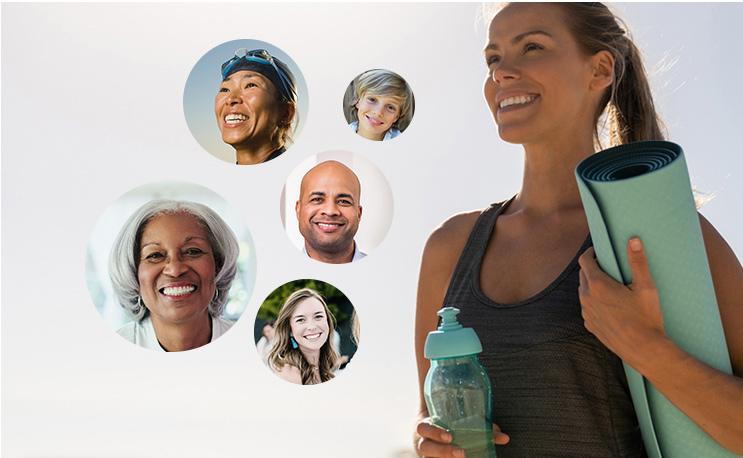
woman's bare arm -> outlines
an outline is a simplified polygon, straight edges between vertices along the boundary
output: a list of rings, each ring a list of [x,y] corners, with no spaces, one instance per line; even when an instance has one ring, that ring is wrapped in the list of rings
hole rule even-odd
[[[415,446],[420,456],[433,457],[463,457],[463,450],[457,446],[445,445],[453,440],[450,433],[431,424],[423,395],[423,385],[431,363],[424,357],[424,347],[428,333],[436,329],[438,321],[437,311],[441,308],[455,267],[480,212],[475,212],[455,215],[441,225],[430,235],[423,252],[418,285],[415,331],[415,345],[420,391],[420,419],[416,428]],[[506,443],[509,436],[495,431],[494,438],[498,444]]]

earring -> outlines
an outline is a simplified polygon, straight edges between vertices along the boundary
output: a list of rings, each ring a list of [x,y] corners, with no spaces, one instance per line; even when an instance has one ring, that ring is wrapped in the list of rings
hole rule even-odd
[[[292,348],[294,348],[294,349],[298,348],[298,345],[296,341],[293,337],[294,336],[290,334],[291,344],[292,342]]]

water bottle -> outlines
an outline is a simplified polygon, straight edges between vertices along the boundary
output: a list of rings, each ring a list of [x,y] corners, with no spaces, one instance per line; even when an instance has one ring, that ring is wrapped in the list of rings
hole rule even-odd
[[[439,329],[428,334],[425,345],[424,356],[431,360],[431,366],[424,383],[424,395],[429,414],[433,424],[449,431],[453,437],[453,444],[465,449],[467,458],[496,458],[493,438],[492,415],[492,385],[488,375],[477,356],[483,349],[480,341],[473,329],[464,327],[458,323],[456,316],[460,311],[452,307],[446,307],[437,312],[441,319]]]

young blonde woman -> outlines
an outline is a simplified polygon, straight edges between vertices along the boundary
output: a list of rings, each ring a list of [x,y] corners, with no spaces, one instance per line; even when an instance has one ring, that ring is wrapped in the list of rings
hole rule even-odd
[[[734,374],[721,373],[685,353],[666,336],[654,284],[647,267],[642,241],[634,237],[627,246],[635,283],[625,286],[611,280],[597,265],[574,173],[577,164],[597,150],[599,116],[607,113],[611,146],[636,141],[663,138],[639,52],[613,13],[601,3],[511,4],[502,8],[491,21],[484,53],[487,73],[483,92],[503,141],[524,145],[524,171],[522,187],[515,196],[481,211],[454,215],[431,234],[424,251],[419,280],[416,326],[416,350],[421,388],[430,364],[422,355],[426,335],[437,326],[437,309],[450,305],[460,308],[459,322],[475,329],[484,344],[481,359],[494,382],[494,436],[498,457],[527,456],[641,457],[645,455],[621,360],[643,374],[658,390],[721,445],[739,454],[743,452],[743,327],[743,269],[726,242],[704,218],[700,219]],[[416,444],[421,457],[462,457],[463,450],[450,444],[452,435],[431,424],[422,399],[421,420],[418,424]]]

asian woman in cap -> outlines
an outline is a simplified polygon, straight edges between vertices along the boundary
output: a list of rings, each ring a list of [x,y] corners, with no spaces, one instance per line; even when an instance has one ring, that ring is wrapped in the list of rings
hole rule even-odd
[[[286,64],[271,55],[265,50],[247,50],[242,48],[235,51],[235,56],[221,66],[222,82],[215,100],[215,112],[223,141],[236,149],[236,164],[256,164],[266,162],[277,157],[286,151],[287,145],[291,140],[291,135],[297,114],[297,87],[296,80]]]

